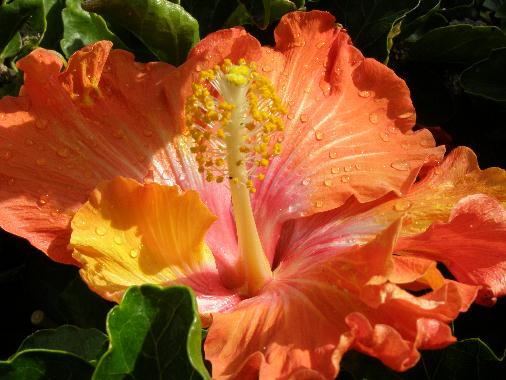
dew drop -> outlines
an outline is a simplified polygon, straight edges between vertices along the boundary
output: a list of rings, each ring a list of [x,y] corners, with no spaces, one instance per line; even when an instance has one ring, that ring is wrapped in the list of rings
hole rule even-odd
[[[121,245],[123,242],[123,240],[121,236],[119,235],[115,235],[113,239],[116,244]]]
[[[69,156],[69,152],[70,153],[68,148],[64,147],[60,149],[57,152],[58,156],[63,157],[61,158],[65,158]]]
[[[57,208],[53,210],[52,210],[50,214],[52,217],[56,217],[60,215],[61,215],[62,211],[61,209]]]
[[[295,116],[293,113],[289,113],[287,116],[287,117],[289,120],[293,120]]]
[[[382,141],[387,142],[391,141],[390,140],[390,137],[388,133],[386,132],[380,132],[379,135]]]
[[[34,141],[28,138],[25,139],[25,144],[28,146],[32,146],[34,145]]]
[[[195,71],[198,72],[202,71],[202,69],[201,65],[197,64],[195,68]]]
[[[12,152],[10,151],[4,151],[3,153],[2,151],[1,158],[4,160],[8,160],[12,158]]]
[[[179,180],[182,181],[184,181],[186,179],[186,175],[185,173],[181,173],[179,176]]]
[[[305,40],[301,39],[297,40],[293,43],[293,46],[299,47],[303,47],[305,44]]]
[[[369,121],[374,124],[377,124],[379,122],[379,118],[377,114],[375,112],[371,112],[369,115]]]
[[[331,187],[332,185],[332,180],[329,179],[325,179],[324,181],[324,185],[328,187]]]
[[[326,42],[324,41],[320,41],[322,42],[318,42],[315,46],[318,48],[323,48],[321,47],[325,46]]]
[[[395,203],[393,207],[395,211],[406,211],[412,206],[412,202],[403,198]]]
[[[302,181],[302,185],[306,186],[310,184],[310,178],[306,178]]]
[[[340,169],[339,167],[332,167],[331,169],[331,173],[334,174],[335,174],[339,173]]]
[[[137,250],[133,249],[131,250],[130,250],[129,254],[131,258],[135,258],[138,257],[139,253]]]
[[[311,87],[307,87],[304,89],[304,93],[309,94],[310,94],[312,90]]]
[[[315,131],[315,139],[319,141],[321,141],[323,138],[324,137],[323,132],[319,131]]]
[[[124,132],[120,129],[118,129],[113,132],[113,137],[114,137],[118,139],[122,139],[124,136]]]
[[[408,112],[398,115],[398,118],[401,119],[407,119],[415,115],[414,114],[413,112]]]
[[[143,180],[145,184],[150,184],[154,182],[154,174],[153,170],[148,170],[148,171]]]
[[[77,216],[73,221],[75,226],[76,225],[79,228],[86,228],[87,224],[87,220],[83,217],[81,216]]]
[[[44,130],[47,129],[48,123],[46,120],[39,120],[36,124],[36,128],[40,130]]]
[[[350,176],[346,175],[343,175],[341,178],[341,182],[346,183],[348,183],[350,180]]]
[[[105,236],[107,232],[107,230],[103,227],[99,226],[95,228],[95,233],[99,236]]]
[[[329,154],[329,158],[333,159],[337,158],[337,152],[335,151],[330,151]]]
[[[329,95],[331,91],[331,86],[328,82],[323,79],[321,79],[319,83],[319,86],[324,96],[329,96]]]
[[[300,116],[300,120],[303,124],[304,123],[308,121],[308,115],[306,114],[301,114]]]
[[[38,199],[37,198],[37,203],[39,206],[43,206],[47,204],[49,200],[49,194],[45,193],[47,194],[44,194],[40,195]]]
[[[344,166],[344,171],[346,172],[350,172],[352,171],[352,167],[351,165],[348,165]]]
[[[367,98],[371,96],[371,92],[367,90],[363,90],[358,92],[358,95],[363,98]]]
[[[434,140],[430,137],[425,137],[421,139],[419,144],[423,147],[430,147],[434,146]]]
[[[396,162],[392,162],[390,166],[395,169],[401,171],[405,171],[410,170],[410,166],[409,162],[405,161],[394,161]]]
[[[316,201],[315,205],[318,209],[319,208],[323,207],[323,202],[322,200],[317,200],[319,201]]]
[[[36,163],[38,166],[42,166],[46,165],[47,161],[47,160],[43,158],[38,158],[36,161]]]
[[[357,170],[360,170],[362,168],[361,164],[357,163],[354,165]]]
[[[274,69],[272,67],[268,65],[264,65],[262,68],[262,71],[266,72],[270,72]]]

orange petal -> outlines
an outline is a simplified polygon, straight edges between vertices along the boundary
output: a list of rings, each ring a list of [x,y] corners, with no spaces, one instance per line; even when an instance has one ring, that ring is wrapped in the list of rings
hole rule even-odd
[[[428,159],[441,159],[444,149],[434,147],[434,140],[427,130],[412,133],[411,129],[415,121],[415,114],[406,84],[388,68],[375,60],[366,58],[353,46],[345,30],[336,27],[334,17],[324,12],[292,12],[283,17],[275,31],[276,44],[274,51],[264,47],[264,57],[258,66],[276,69],[267,72],[288,108],[282,154],[271,163],[264,181],[258,184],[254,198],[255,215],[265,240],[272,236],[270,243],[276,240],[281,223],[294,217],[332,209],[341,205],[353,194],[361,203],[374,200],[392,191],[400,194],[406,192],[416,177],[418,170]]]
[[[31,243],[57,261],[74,262],[67,247],[70,233],[69,224],[74,212],[85,202],[90,191],[101,181],[120,174],[142,181],[149,169],[151,156],[174,135],[173,117],[167,110],[167,103],[163,88],[163,80],[175,68],[163,63],[140,64],[134,62],[132,54],[121,51],[110,52],[111,42],[102,41],[85,48],[71,57],[66,69],[61,73],[62,62],[55,54],[39,48],[17,63],[25,75],[25,83],[18,98],[6,97],[0,100],[0,148],[1,156],[0,175],[6,186],[0,187],[0,218],[2,228],[29,239]]]
[[[141,185],[133,180],[117,177],[111,181],[102,183],[92,194],[89,201],[77,212],[72,222],[71,246],[74,250],[74,257],[82,264],[81,275],[93,290],[107,299],[118,301],[128,286],[149,283],[164,284],[182,283],[192,286],[197,293],[212,296],[222,295],[225,300],[232,297],[231,293],[225,291],[219,283],[216,268],[212,254],[203,242],[206,231],[216,218],[200,200],[198,194],[192,190],[182,194],[178,187],[169,187],[156,184]]]
[[[429,287],[433,289],[437,289],[444,285],[444,278],[436,266],[437,263],[433,260],[410,256],[403,256],[395,255],[393,257],[394,269],[392,274],[390,275],[389,280],[394,283],[399,284],[408,284],[408,287],[404,285],[403,288],[407,288],[411,290],[419,290]]]
[[[261,295],[241,302],[231,311],[215,315],[205,343],[206,356],[213,364],[213,379],[287,379],[296,375],[300,377],[334,379],[339,370],[339,363],[343,354],[353,347],[376,357],[397,370],[404,370],[414,365],[419,357],[418,348],[439,347],[454,341],[447,323],[468,307],[477,292],[475,287],[450,282],[437,291],[422,297],[415,297],[387,281],[391,269],[391,253],[400,225],[397,221],[369,244],[337,254],[326,252],[310,257],[293,257],[282,263],[275,272],[273,281],[264,288]],[[302,330],[299,326],[312,326]]]
[[[497,200],[486,195],[478,194],[463,198],[454,208],[448,222],[434,224],[426,231],[418,235],[401,239],[398,248],[409,254],[439,261],[445,264],[455,277],[460,281],[465,283],[483,286],[477,302],[487,305],[493,305],[498,297],[506,294],[506,211]]]

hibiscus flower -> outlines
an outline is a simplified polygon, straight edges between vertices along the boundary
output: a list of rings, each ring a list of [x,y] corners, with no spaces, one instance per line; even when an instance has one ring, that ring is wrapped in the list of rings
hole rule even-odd
[[[55,260],[80,266],[83,279],[101,296],[119,302],[128,286],[146,283],[188,285],[195,291],[201,317],[210,324],[204,349],[215,379],[335,378],[342,355],[351,348],[369,354],[399,372],[416,365],[420,349],[441,348],[455,341],[448,324],[476,300],[489,305],[506,292],[506,191],[506,173],[498,168],[480,171],[473,153],[467,148],[457,148],[445,158],[427,130],[412,132],[415,115],[405,83],[380,62],[364,58],[330,14],[315,11],[285,15],[275,30],[275,47],[264,47],[240,27],[211,33],[192,50],[186,62],[178,68],[162,63],[137,64],[130,53],[111,49],[110,42],[98,42],[74,54],[63,71],[60,58],[41,48],[19,62],[26,79],[19,97],[0,100],[0,143],[2,186],[0,190],[0,224],[6,230],[24,237]],[[457,280],[445,279],[435,263],[444,263]]]

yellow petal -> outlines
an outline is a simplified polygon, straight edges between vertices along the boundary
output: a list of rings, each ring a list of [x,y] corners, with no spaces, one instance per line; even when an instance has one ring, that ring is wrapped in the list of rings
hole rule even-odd
[[[205,272],[216,272],[214,259],[209,249],[204,243],[204,237],[209,227],[217,219],[202,202],[197,192],[189,191],[182,193],[178,187],[163,186],[155,183],[141,185],[134,180],[118,177],[110,181],[101,183],[92,193],[89,200],[76,214],[72,221],[71,247],[74,251],[74,258],[82,264],[81,275],[92,289],[107,299],[119,301],[123,292],[128,286],[146,283],[166,284],[191,279],[192,276]]]

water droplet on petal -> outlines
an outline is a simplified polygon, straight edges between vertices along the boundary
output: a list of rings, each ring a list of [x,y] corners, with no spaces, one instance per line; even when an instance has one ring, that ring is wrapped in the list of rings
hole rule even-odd
[[[302,181],[302,185],[303,185],[305,186],[310,184],[310,178],[306,178]]]
[[[341,182],[346,183],[348,183],[350,180],[350,176],[348,175],[343,175],[341,178]]]
[[[47,161],[47,160],[43,158],[38,158],[36,161],[36,163],[38,166],[42,166],[46,165]]]
[[[344,170],[345,172],[349,172],[352,171],[352,166],[350,165],[346,165],[345,167],[344,165]]]
[[[315,131],[315,139],[319,141],[321,141],[322,140],[324,135],[323,136],[323,132],[319,131]]]
[[[40,206],[43,206],[47,204],[49,200],[49,194],[41,194],[37,200],[37,204]]]
[[[406,199],[401,199],[396,202],[393,207],[395,211],[406,211],[412,206],[412,202]]]
[[[308,115],[306,114],[301,114],[300,116],[300,120],[303,124],[304,123],[308,121]]]
[[[334,174],[335,174],[339,173],[340,169],[339,167],[332,167],[331,169],[331,173]]]
[[[48,123],[46,120],[41,120],[43,119],[39,120],[38,121],[36,124],[36,128],[40,130],[44,130],[47,129]]]
[[[202,69],[201,65],[197,64],[195,67],[195,71],[198,72],[200,72]]]
[[[295,116],[293,113],[289,113],[287,116],[287,117],[289,120],[293,120]]]
[[[318,48],[323,48],[321,47],[325,46],[326,42],[324,41],[320,41],[322,42],[318,42],[315,46]]]
[[[303,47],[305,44],[305,40],[301,39],[296,40],[293,44],[294,46],[299,47]]]
[[[274,69],[272,67],[268,65],[264,65],[262,68],[262,71],[266,72],[270,72]]]
[[[75,226],[76,226],[79,228],[86,228],[87,224],[87,220],[83,217],[79,215],[73,221]]]
[[[107,234],[107,230],[103,227],[99,226],[95,228],[95,233],[100,236],[105,236]]]
[[[138,257],[139,253],[137,250],[133,249],[131,250],[130,250],[129,254],[131,258],[135,258]]]
[[[387,142],[391,141],[390,140],[390,137],[388,133],[384,132],[380,132],[379,135],[382,141]]]
[[[329,154],[329,158],[333,159],[337,158],[337,152],[335,151],[330,151]]]
[[[122,139],[124,137],[124,133],[123,130],[119,129],[113,132],[113,137],[117,138],[118,139]]]
[[[304,89],[304,93],[309,94],[310,94],[312,90],[311,87],[307,87]]]
[[[324,185],[328,187],[331,187],[332,185],[332,180],[329,179],[325,179],[324,181]]]
[[[363,98],[367,98],[371,96],[371,92],[367,90],[363,90],[358,92],[358,95]]]
[[[369,121],[374,124],[375,124],[379,122],[379,118],[378,114],[374,113],[376,112],[371,112],[369,115]]]
[[[361,164],[357,163],[354,165],[357,170],[360,170],[362,168]]]
[[[61,148],[57,151],[58,156],[65,158],[69,156],[69,149],[65,147]]]
[[[7,150],[8,151],[3,151],[1,154],[1,158],[4,160],[8,160],[12,158],[12,152]]]
[[[143,179],[143,180],[145,184],[150,184],[154,182],[154,174],[153,170],[149,170]]]
[[[322,200],[317,200],[319,201],[316,201],[315,205],[318,209],[319,208],[323,207],[323,202]]]
[[[405,161],[396,161],[391,163],[391,167],[397,170],[401,171],[405,171],[410,170],[410,166],[409,162]]]
[[[331,86],[328,82],[323,79],[319,81],[319,86],[324,96],[329,96],[329,95],[331,91]]]
[[[171,175],[169,171],[165,170],[162,173],[162,178],[166,180],[171,179]]]
[[[411,117],[415,115],[414,114],[413,112],[408,112],[398,115],[398,118],[401,119],[406,119]]]
[[[123,242],[123,240],[121,236],[119,235],[114,236],[114,239],[113,239],[116,244],[121,245]]]

